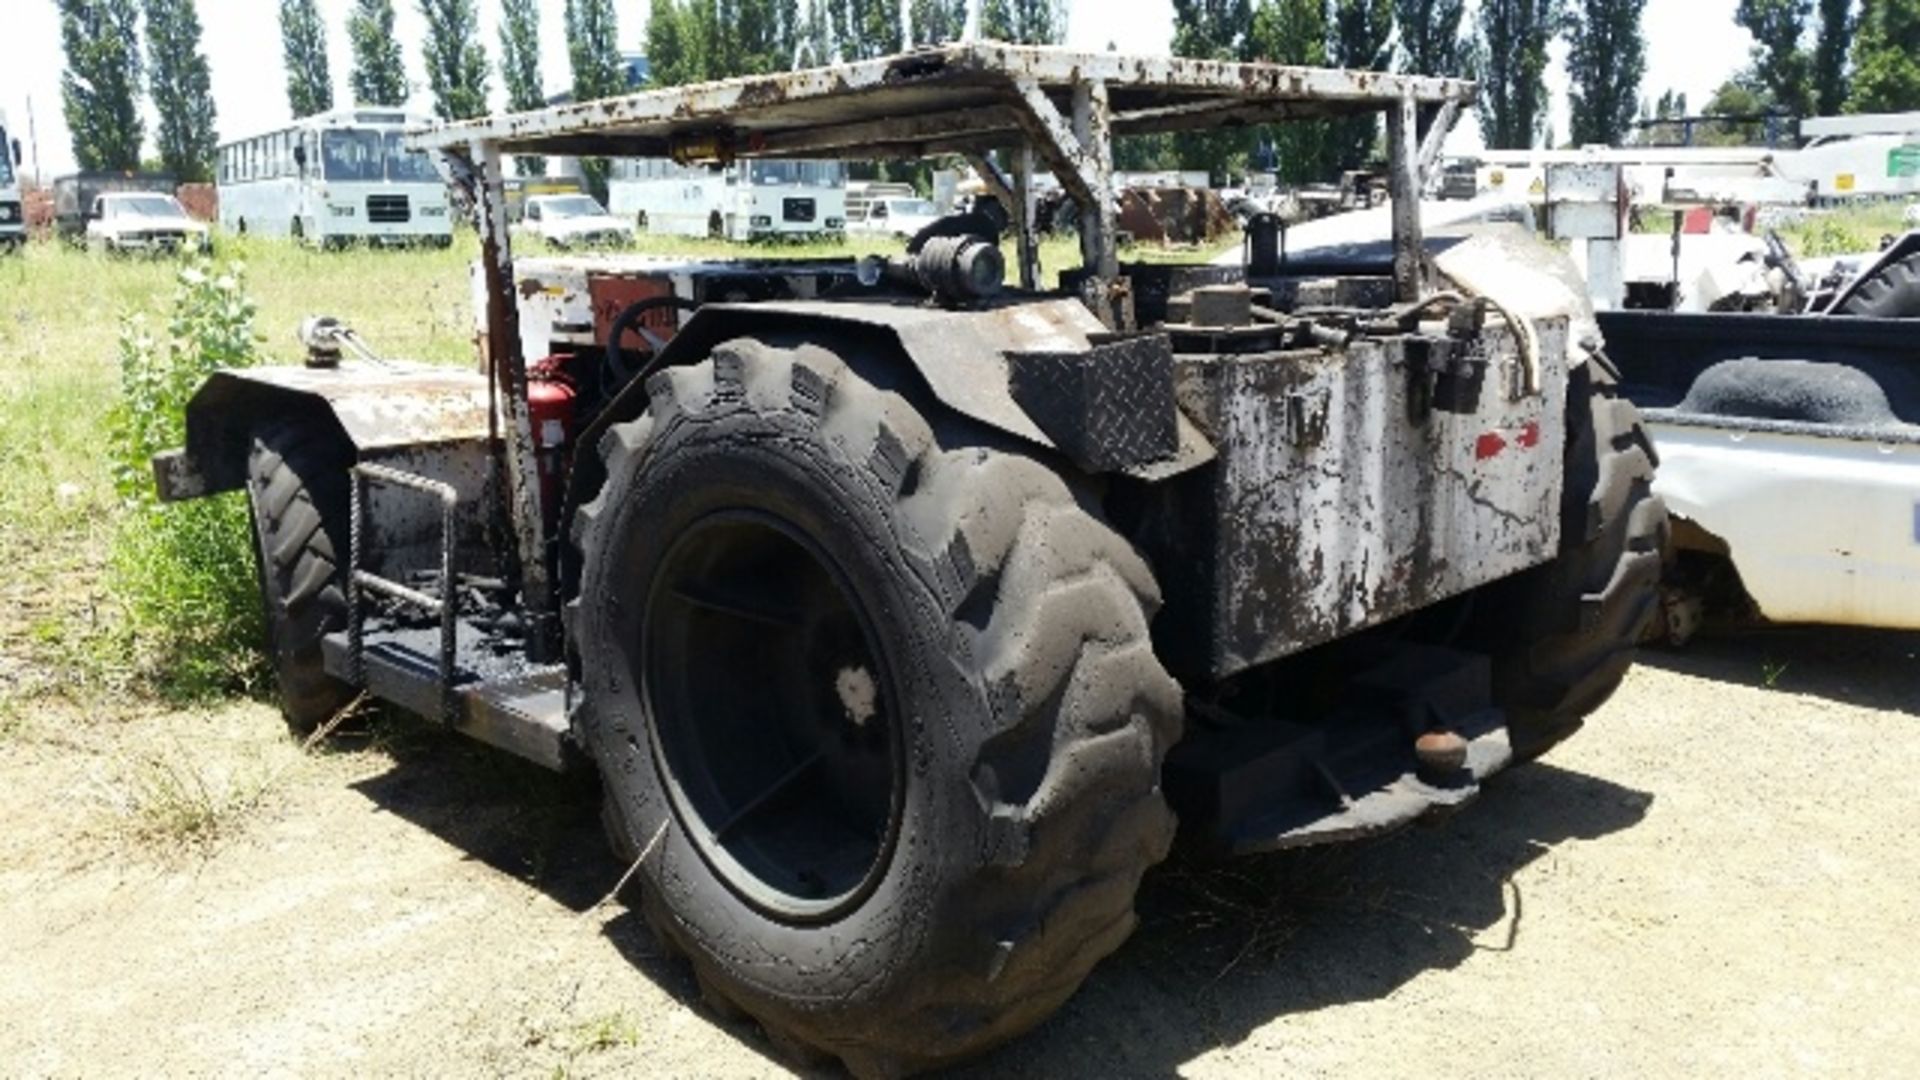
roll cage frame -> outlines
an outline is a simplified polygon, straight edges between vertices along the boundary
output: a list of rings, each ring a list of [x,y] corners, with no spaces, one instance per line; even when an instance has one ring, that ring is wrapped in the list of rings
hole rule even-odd
[[[1475,84],[1461,80],[1251,63],[1085,53],[1047,47],[968,43],[819,68],[664,89],[442,125],[408,133],[412,147],[445,154],[476,205],[487,299],[487,364],[494,389],[492,428],[505,427],[506,475],[532,659],[557,650],[555,583],[549,573],[516,300],[502,163],[509,154],[671,158],[682,163],[727,164],[739,158],[895,160],[954,154],[968,159],[991,192],[1011,211],[1022,288],[1036,290],[1039,276],[1035,173],[1044,163],[1081,207],[1082,299],[1112,331],[1133,331],[1132,304],[1118,261],[1115,199],[1111,198],[1114,137],[1386,113],[1394,279],[1401,300],[1416,301],[1425,289],[1419,192],[1459,111],[1475,100]],[[1422,109],[1434,115],[1424,141],[1417,134]]]

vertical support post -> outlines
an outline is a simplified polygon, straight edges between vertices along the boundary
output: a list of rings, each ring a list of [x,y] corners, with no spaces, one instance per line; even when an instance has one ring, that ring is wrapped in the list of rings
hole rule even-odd
[[[966,157],[989,192],[1008,213],[1012,220],[1018,251],[1022,288],[1030,291],[1035,289],[1038,273],[1038,241],[1035,229],[1036,211],[1032,190],[1033,153],[1028,143],[1016,152],[1016,176],[1011,182],[983,152],[969,152]]]
[[[1022,141],[1015,153],[1014,199],[1017,205],[1013,209],[1018,235],[1017,242],[1021,288],[1027,292],[1037,291],[1040,273],[1039,244],[1036,224],[1037,214],[1037,196],[1034,186],[1035,156],[1031,141]]]
[[[501,158],[497,144],[478,140],[470,145],[471,161],[476,173],[475,196],[486,295],[489,368],[493,375],[492,409],[504,418],[504,468],[509,517],[519,563],[519,580],[528,630],[527,649],[529,659],[537,663],[553,662],[559,655],[557,607],[548,565],[544,520],[539,500],[539,475],[530,414],[526,362],[522,351]]]
[[[1083,264],[1091,274],[1085,287],[1089,291],[1086,298],[1101,321],[1114,330],[1130,329],[1133,324],[1131,298],[1120,280],[1117,250],[1117,224],[1112,177],[1111,113],[1108,86],[1102,80],[1081,79],[1073,87],[1072,130],[1078,144],[1090,205],[1081,207],[1080,230]]]
[[[1397,298],[1404,303],[1420,300],[1424,285],[1424,241],[1421,224],[1418,155],[1415,143],[1417,130],[1417,107],[1412,96],[1403,96],[1388,113],[1389,173],[1389,191],[1392,207],[1393,264]]]

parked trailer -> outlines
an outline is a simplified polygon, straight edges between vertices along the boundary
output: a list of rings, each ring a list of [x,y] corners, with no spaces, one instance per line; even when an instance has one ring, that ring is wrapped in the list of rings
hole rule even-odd
[[[1471,801],[1494,773],[1549,750],[1615,689],[1654,610],[1665,527],[1644,432],[1596,354],[1591,319],[1547,248],[1524,233],[1475,236],[1428,258],[1418,211],[1419,172],[1474,89],[1455,80],[974,44],[447,125],[418,134],[415,145],[450,155],[473,188],[482,226],[486,373],[340,359],[358,339],[315,326],[312,367],[219,373],[188,406],[186,447],[154,463],[165,498],[248,490],[284,705],[292,724],[310,730],[364,691],[556,768],[592,767],[606,793],[604,818],[645,917],[713,1000],[747,1012],[794,1054],[879,1077],[939,1066],[1019,1035],[1055,1010],[1132,929],[1135,887],[1181,832],[1216,853],[1247,853],[1376,835]],[[747,272],[727,264],[658,271],[616,258],[535,266],[512,257],[501,163],[516,153],[690,160],[969,157],[994,194],[892,257]],[[1368,116],[1387,113],[1393,238],[1378,262],[1314,269],[1281,264],[1276,236],[1256,234],[1248,267],[1122,267],[1111,199],[1112,135]],[[1081,204],[1081,269],[1060,291],[1039,290],[1034,166],[1050,167]],[[1021,289],[1008,291],[1000,241],[1010,228]],[[1438,133],[1415,145],[1423,108]],[[529,328],[554,352],[531,360]]]

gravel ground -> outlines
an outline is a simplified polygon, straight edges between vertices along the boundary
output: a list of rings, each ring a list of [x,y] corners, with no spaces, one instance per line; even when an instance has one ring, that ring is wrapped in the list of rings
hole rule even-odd
[[[1505,776],[1461,815],[1370,844],[1211,866],[1171,864],[1148,878],[1141,931],[1043,1029],[966,1071],[976,1077],[1367,1075],[1901,1075],[1920,1060],[1920,788],[1911,740],[1920,736],[1920,638],[1820,631],[1720,640],[1649,658],[1583,733],[1543,763]],[[0,942],[0,1070],[12,1075],[785,1075],[756,1030],[701,1007],[689,975],[657,955],[635,915],[602,900],[621,871],[601,849],[590,796],[523,765],[420,729],[392,728],[311,756],[288,744],[269,709],[249,703],[211,712],[118,716],[46,711],[0,737]]]

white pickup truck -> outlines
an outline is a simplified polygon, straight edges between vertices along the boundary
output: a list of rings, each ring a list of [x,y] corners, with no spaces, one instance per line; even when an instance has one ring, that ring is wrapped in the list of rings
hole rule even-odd
[[[192,218],[174,196],[149,192],[115,192],[97,195],[87,213],[85,232],[86,244],[90,250],[112,253],[207,253],[211,251],[210,229],[207,225]]]
[[[633,239],[631,223],[610,215],[602,205],[589,195],[577,194],[530,195],[524,200],[523,219],[515,229],[519,235],[537,237],[551,247],[562,250],[590,247],[616,247],[629,245]]]
[[[1748,621],[1920,629],[1920,327],[1910,320],[1809,316],[1619,312],[1599,315],[1609,352],[1622,370],[1624,391],[1638,405],[1661,460],[1655,488],[1672,513],[1674,556],[1666,581],[1667,638],[1681,644],[1704,623]]]

